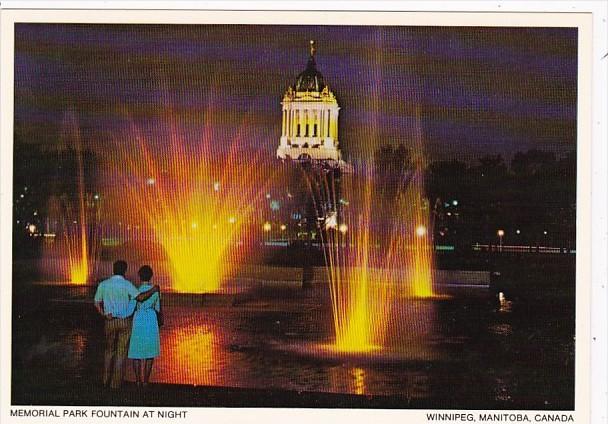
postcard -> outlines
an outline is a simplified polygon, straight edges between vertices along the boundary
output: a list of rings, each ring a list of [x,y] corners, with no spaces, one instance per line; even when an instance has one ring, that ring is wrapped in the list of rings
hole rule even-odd
[[[251,8],[123,9],[116,4],[78,8],[24,9],[9,4],[2,12],[2,422],[243,422],[276,420],[338,422],[592,422],[591,410],[605,402],[605,366],[596,362],[605,349],[605,288],[597,277],[605,261],[600,229],[606,227],[605,183],[595,184],[607,172],[601,157],[607,120],[596,116],[605,107],[606,61],[602,61],[598,31],[606,34],[606,10],[596,1],[573,11],[546,4],[515,10],[513,1],[505,7],[473,11],[460,4],[454,11],[422,10],[347,10],[347,5],[266,10],[262,3]]]

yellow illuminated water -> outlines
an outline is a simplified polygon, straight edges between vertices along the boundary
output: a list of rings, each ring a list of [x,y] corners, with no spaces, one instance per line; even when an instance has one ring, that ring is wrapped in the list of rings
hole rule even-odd
[[[383,163],[375,163],[378,150],[388,142],[382,138],[379,120],[382,107],[382,66],[374,67],[369,79],[373,93],[367,101],[372,112],[363,132],[363,141],[359,144],[352,173],[343,173],[338,181],[336,174],[322,170],[312,174],[312,189],[320,216],[328,216],[327,210],[338,218],[322,231],[331,297],[335,336],[335,350],[345,352],[368,352],[384,348],[388,327],[400,322],[399,317],[392,317],[394,303],[405,297],[428,298],[433,296],[433,234],[429,203],[424,194],[424,150],[420,114],[416,109],[408,150],[410,154],[408,161],[389,171],[392,186],[387,188],[386,178],[381,176]],[[373,51],[378,64],[383,61],[383,34],[378,32],[374,41],[378,47]]]
[[[56,278],[78,285],[86,284],[96,272],[100,254],[100,207],[101,203],[98,194],[87,192],[85,185],[85,176],[82,141],[79,126],[74,113],[66,113],[62,128],[62,136],[64,143],[70,147],[69,156],[73,150],[75,157],[75,165],[76,191],[73,195],[64,193],[60,196],[51,196],[48,206],[48,219],[45,231],[50,231],[50,223],[53,222],[53,237],[45,238],[44,255],[42,262],[43,269],[47,277]],[[69,185],[71,181],[63,181]]]
[[[343,210],[341,221],[348,230],[330,229],[324,233],[324,241],[336,339],[335,350],[347,352],[369,352],[383,348],[386,333],[390,325],[399,321],[392,316],[393,304],[403,297],[416,298],[433,297],[432,269],[433,265],[432,231],[428,203],[421,193],[422,173],[414,169],[408,176],[408,183],[389,203],[379,195],[377,182],[357,175],[343,175],[342,180],[342,195],[354,200]]]
[[[78,190],[78,218],[76,226],[76,231],[65,231],[67,239],[70,280],[71,284],[85,284],[88,278],[90,271],[89,261],[93,259],[89,250],[89,244],[87,227],[88,219],[85,198],[84,174],[80,135],[77,135],[76,140]]]
[[[128,210],[129,219],[141,225],[143,232],[150,231],[155,241],[159,243],[168,262],[172,289],[179,292],[202,293],[216,292],[220,290],[224,281],[235,273],[242,260],[251,250],[252,242],[262,229],[253,215],[265,183],[266,167],[256,155],[245,151],[238,137],[221,150],[221,141],[216,140],[208,133],[203,133],[198,140],[190,139],[179,131],[177,124],[172,124],[169,140],[161,140],[162,150],[154,147],[155,141],[143,135],[135,124],[131,124],[130,139],[135,142],[136,155],[126,150],[116,157],[115,169],[124,168],[123,180],[126,198],[132,200]]]

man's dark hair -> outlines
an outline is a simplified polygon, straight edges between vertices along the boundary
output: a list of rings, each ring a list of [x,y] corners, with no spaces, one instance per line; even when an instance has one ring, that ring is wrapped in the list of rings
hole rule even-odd
[[[151,267],[147,265],[144,265],[139,269],[138,274],[142,282],[143,281],[148,281],[152,278],[153,274],[153,271]]]
[[[114,275],[118,275],[125,276],[127,269],[127,263],[123,260],[119,260],[113,263],[113,273]]]

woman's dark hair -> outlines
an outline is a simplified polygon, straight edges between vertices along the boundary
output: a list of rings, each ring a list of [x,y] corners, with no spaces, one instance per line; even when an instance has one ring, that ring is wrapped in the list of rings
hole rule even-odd
[[[139,276],[142,281],[148,281],[152,278],[153,274],[153,271],[151,267],[147,265],[144,265],[139,269],[138,274]]]
[[[113,273],[114,275],[118,275],[125,276],[127,268],[127,263],[123,260],[117,260],[113,265]]]

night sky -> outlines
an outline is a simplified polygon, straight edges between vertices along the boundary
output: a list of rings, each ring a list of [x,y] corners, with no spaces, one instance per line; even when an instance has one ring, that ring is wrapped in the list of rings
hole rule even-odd
[[[245,149],[261,149],[274,156],[281,130],[281,100],[284,92],[306,66],[309,39],[317,40],[316,64],[340,102],[340,143],[346,158],[359,154],[362,144],[409,144],[415,132],[418,109],[427,152],[434,159],[455,158],[471,162],[484,154],[500,154],[508,160],[516,152],[536,148],[555,152],[558,156],[576,149],[577,30],[568,28],[463,28],[425,27],[170,25],[95,25],[17,24],[15,38],[15,131],[16,149],[24,143],[65,144],[66,116],[76,116],[84,144],[98,152],[111,150],[130,121],[152,139],[161,140],[173,121],[193,144],[204,131],[219,147],[240,136]]]

